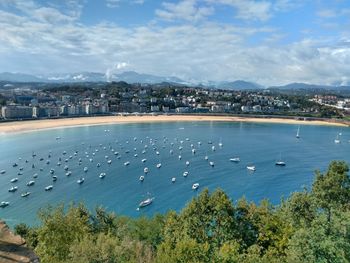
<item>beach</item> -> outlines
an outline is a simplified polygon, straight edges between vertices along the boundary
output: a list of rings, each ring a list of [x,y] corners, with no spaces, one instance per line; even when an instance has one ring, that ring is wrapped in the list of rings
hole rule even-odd
[[[34,131],[46,129],[64,128],[69,127],[83,126],[106,125],[111,124],[134,123],[161,122],[191,122],[204,121],[233,122],[245,122],[268,123],[290,124],[301,125],[327,125],[348,127],[345,124],[326,121],[316,120],[311,121],[309,120],[302,120],[282,118],[258,118],[248,117],[226,116],[179,115],[147,115],[139,116],[127,115],[123,116],[117,115],[119,116],[109,116],[87,117],[73,118],[51,119],[8,122],[0,123],[0,133],[3,134],[13,133]]]

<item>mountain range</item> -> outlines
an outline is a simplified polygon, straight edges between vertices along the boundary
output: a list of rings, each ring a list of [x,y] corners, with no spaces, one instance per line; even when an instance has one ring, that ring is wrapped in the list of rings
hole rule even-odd
[[[82,72],[71,74],[55,74],[43,76],[38,76],[20,73],[12,73],[6,72],[0,73],[0,80],[1,82],[44,83],[68,83],[91,82],[99,82],[124,81],[128,83],[154,84],[161,83],[165,83],[182,85],[206,87],[219,89],[234,90],[254,90],[265,89],[298,90],[350,90],[350,86],[336,86],[320,85],[301,83],[291,83],[286,85],[266,87],[256,83],[242,80],[231,81],[217,81],[195,82],[191,82],[185,81],[177,77],[165,77],[148,74],[144,74],[131,71],[124,71],[126,72],[109,74],[89,72]]]

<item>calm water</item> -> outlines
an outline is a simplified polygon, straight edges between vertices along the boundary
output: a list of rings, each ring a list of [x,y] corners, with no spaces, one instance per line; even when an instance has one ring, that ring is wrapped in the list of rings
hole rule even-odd
[[[76,201],[83,201],[91,208],[101,204],[110,211],[130,216],[151,215],[157,212],[165,212],[170,209],[181,210],[191,198],[207,186],[211,191],[220,186],[235,200],[243,196],[249,200],[258,201],[267,197],[272,203],[278,203],[282,196],[287,196],[292,192],[311,185],[315,169],[325,170],[330,161],[336,159],[350,161],[350,132],[348,128],[320,126],[302,126],[299,140],[295,138],[297,126],[277,124],[204,122],[185,123],[168,123],[128,124],[70,128],[0,136],[0,170],[6,170],[5,174],[0,175],[0,201],[9,201],[11,205],[0,210],[0,218],[4,219],[12,226],[20,222],[37,224],[36,213],[39,208],[49,204]],[[146,197],[148,192],[155,197],[153,204],[139,211],[136,210],[140,201]],[[284,167],[276,167],[275,162],[280,156],[288,164]],[[148,167],[150,171],[141,184],[139,177],[144,174],[143,167]],[[204,158],[206,154],[216,164],[212,169]],[[257,170],[253,173],[247,171],[246,165],[255,165]],[[55,174],[58,178],[57,182],[52,182],[51,168],[55,168]],[[334,139],[340,131],[342,144],[335,144]],[[233,157],[240,157],[241,163],[233,163],[228,160]],[[200,183],[199,191],[192,191],[192,183]],[[17,185],[19,190],[14,193],[8,192],[9,187]],[[66,164],[73,175],[67,177],[64,170]],[[86,181],[80,185],[76,182],[82,174]],[[30,191],[31,195],[25,198],[21,197],[21,192]],[[43,189],[51,184],[55,187],[48,193]],[[35,186],[25,186],[29,180],[35,180]],[[19,177],[18,183],[10,183],[11,178]],[[98,177],[101,172],[105,172],[106,176],[103,180]],[[17,175],[20,167],[23,167],[23,175]],[[189,172],[188,178],[183,177],[184,170]],[[119,151],[120,160],[112,151]],[[191,150],[191,143],[196,150],[194,155]],[[163,164],[160,169],[155,168],[157,163]],[[85,166],[89,168],[87,173],[82,172]],[[60,156],[62,165],[56,166]],[[171,182],[171,177],[176,177],[176,183]],[[147,144],[146,154],[141,154]],[[127,161],[131,162],[128,167],[123,164]],[[213,145],[217,148],[214,153],[211,149]],[[140,161],[144,158],[148,158],[144,164]],[[97,169],[96,164],[101,162],[101,167]],[[223,147],[219,147],[218,143],[222,141]],[[83,159],[80,166],[78,161],[79,158]],[[180,153],[183,160],[177,159]],[[189,166],[184,165],[186,161],[190,162]],[[39,177],[33,179],[35,172]],[[11,167],[16,162],[18,167]],[[113,161],[109,166],[107,160]],[[47,157],[51,150],[51,158]],[[37,157],[32,157],[33,151]],[[50,164],[45,163],[50,159]],[[174,153],[170,154],[172,148]]]

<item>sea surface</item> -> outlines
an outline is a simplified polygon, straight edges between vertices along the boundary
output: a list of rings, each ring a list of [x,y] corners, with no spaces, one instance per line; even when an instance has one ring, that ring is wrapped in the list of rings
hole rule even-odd
[[[331,160],[344,160],[350,163],[350,129],[330,126],[302,125],[300,129],[300,139],[295,138],[298,126],[287,124],[276,124],[225,122],[172,122],[165,123],[124,124],[67,128],[47,130],[32,132],[0,135],[0,171],[5,170],[5,174],[0,174],[0,201],[8,201],[11,205],[0,209],[0,218],[4,219],[10,226],[23,222],[33,225],[38,224],[37,213],[38,209],[53,204],[76,202],[84,202],[90,209],[100,205],[115,213],[135,217],[142,215],[152,215],[158,212],[163,213],[171,209],[179,211],[195,196],[206,187],[211,191],[221,188],[235,201],[244,196],[249,200],[258,202],[266,198],[276,205],[283,198],[287,197],[294,191],[299,191],[312,185],[315,169],[324,171]],[[153,204],[138,210],[139,203],[147,197],[154,197]],[[275,162],[280,159],[287,163],[285,167],[276,166]],[[240,157],[240,163],[230,162],[229,158]],[[67,177],[64,168],[67,164],[72,174]],[[253,164],[257,171],[249,172],[246,167]],[[191,189],[194,183],[200,183],[198,191]],[[7,191],[14,185],[19,189],[13,193]],[[47,185],[54,185],[50,192],[44,190]],[[22,192],[32,192],[28,197],[21,197]],[[340,145],[333,142],[339,133]],[[84,176],[84,183],[78,185],[77,180]],[[32,180],[36,181],[33,186],[25,185]],[[17,177],[19,181],[11,184],[10,180]],[[105,179],[100,179],[99,174],[106,173]],[[149,174],[144,174],[144,167],[149,168]],[[145,176],[143,183],[139,179],[141,175]],[[189,172],[187,177],[182,176],[185,171]],[[57,176],[57,181],[53,182],[53,175]],[[214,168],[209,165],[210,161],[214,162]],[[50,169],[55,169],[54,174],[50,174]],[[161,169],[155,166],[161,162]],[[89,168],[87,172],[83,172],[85,167]],[[176,177],[176,183],[170,180]],[[144,164],[141,159],[148,159]],[[204,160],[206,155],[210,160]],[[15,162],[18,166],[12,167]],[[130,161],[129,165],[123,164]],[[37,173],[37,178],[32,177]]]

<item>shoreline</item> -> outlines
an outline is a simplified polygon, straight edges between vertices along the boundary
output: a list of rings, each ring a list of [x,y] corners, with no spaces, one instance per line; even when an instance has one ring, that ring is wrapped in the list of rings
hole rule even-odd
[[[211,122],[241,122],[262,123],[283,124],[306,125],[322,125],[333,126],[348,127],[347,124],[328,121],[326,120],[303,120],[284,118],[276,118],[270,117],[266,118],[250,117],[226,116],[221,116],[215,115],[211,116],[207,115],[156,115],[152,116],[148,115],[144,116],[121,116],[108,116],[86,117],[73,118],[51,119],[38,120],[18,121],[0,123],[0,135],[15,133],[28,132],[50,129],[68,128],[84,126],[109,125],[115,124],[134,123],[166,122],[201,122],[206,121]]]

